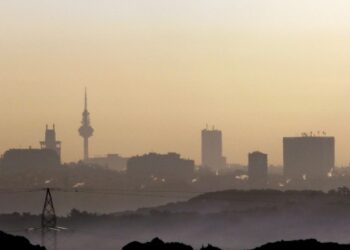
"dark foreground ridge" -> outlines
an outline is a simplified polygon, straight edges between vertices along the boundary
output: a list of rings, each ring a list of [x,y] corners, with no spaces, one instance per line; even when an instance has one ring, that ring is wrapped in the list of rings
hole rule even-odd
[[[328,250],[330,249],[335,250],[350,250],[350,244],[342,244],[334,243],[330,242],[322,243],[314,239],[309,239],[305,240],[285,241],[280,241],[272,243],[268,243],[262,246],[258,247],[252,250],[293,250],[297,249]],[[194,250],[191,246],[181,243],[175,242],[166,243],[158,238],[154,238],[151,242],[142,243],[135,241],[128,244],[121,249],[124,250]],[[206,247],[202,247],[201,250],[220,250],[222,249],[209,245]]]
[[[150,242],[142,243],[135,241],[128,244],[121,249],[124,250],[192,250],[194,249],[190,246],[182,243],[174,242],[166,243],[159,239],[160,238],[155,238]],[[202,247],[201,250],[222,250],[220,249],[209,245],[206,247]]]
[[[285,241],[281,241],[272,243],[268,243],[262,246],[256,248],[253,250],[281,250],[279,249],[288,250],[302,249],[323,250],[349,250],[350,248],[350,244],[341,244],[328,242],[326,243],[321,243],[314,239],[308,239],[306,240]]]
[[[32,245],[29,241],[29,240],[22,236],[16,236],[10,235],[0,231],[0,249],[5,250],[12,250],[16,249],[21,250],[45,250],[46,248],[44,247]]]

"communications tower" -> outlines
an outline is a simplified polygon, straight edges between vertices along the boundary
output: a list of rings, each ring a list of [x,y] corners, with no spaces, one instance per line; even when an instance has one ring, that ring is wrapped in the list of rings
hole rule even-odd
[[[82,117],[81,126],[79,129],[79,133],[82,138],[83,136],[84,142],[84,161],[87,161],[89,158],[89,142],[88,144],[89,137],[91,137],[92,136],[94,131],[90,124],[90,119],[89,115],[90,115],[87,108],[87,92],[85,88],[85,95],[84,112],[83,110]]]

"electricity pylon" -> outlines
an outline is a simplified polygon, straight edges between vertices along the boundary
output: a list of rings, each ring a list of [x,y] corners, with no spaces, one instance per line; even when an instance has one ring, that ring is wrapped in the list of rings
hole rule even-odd
[[[46,192],[45,200],[44,204],[41,217],[41,235],[42,245],[46,247],[49,250],[56,250],[57,248],[57,234],[56,230],[57,218],[56,216],[52,198],[49,187],[48,189],[47,187]]]

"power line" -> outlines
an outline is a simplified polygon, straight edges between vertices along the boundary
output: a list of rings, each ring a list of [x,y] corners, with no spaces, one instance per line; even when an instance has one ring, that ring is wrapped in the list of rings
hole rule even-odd
[[[185,191],[181,190],[177,191],[173,190],[142,190],[120,189],[77,189],[71,188],[73,189],[57,188],[51,188],[49,189],[55,192],[77,193],[104,195],[130,196],[149,197],[154,197],[167,198],[171,197],[178,198],[188,198],[194,195],[197,195],[205,193],[205,191],[200,192],[198,191]],[[30,188],[26,189],[24,188],[22,189],[0,189],[0,194],[12,194],[23,193],[38,192],[42,192],[46,190],[46,188],[36,188],[34,189]]]

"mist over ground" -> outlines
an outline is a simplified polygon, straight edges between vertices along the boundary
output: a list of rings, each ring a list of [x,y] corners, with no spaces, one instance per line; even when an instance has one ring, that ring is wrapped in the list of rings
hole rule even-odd
[[[223,249],[251,249],[269,242],[281,240],[290,240],[314,238],[318,240],[345,243],[349,242],[348,231],[350,208],[350,191],[346,188],[341,188],[327,193],[319,191],[295,191],[257,190],[246,191],[232,190],[204,194],[183,202],[170,203],[166,205],[112,214],[93,214],[74,210],[66,217],[58,217],[58,224],[70,229],[63,232],[58,232],[58,244],[60,248],[70,250],[82,249],[93,250],[97,244],[101,250],[121,249],[127,243],[135,240],[143,242],[159,237],[166,241],[174,241],[183,242],[198,248],[204,244],[210,243]],[[20,228],[32,227],[40,222],[39,216],[26,214],[9,214],[0,216],[1,225],[0,230],[16,231],[26,236],[34,242],[39,242],[39,234],[35,232],[26,233],[20,232]]]

